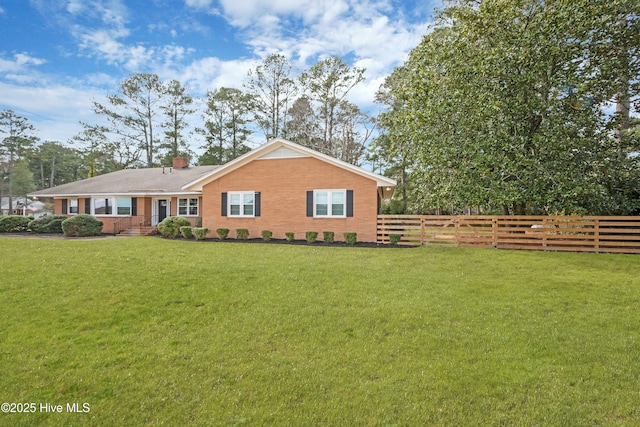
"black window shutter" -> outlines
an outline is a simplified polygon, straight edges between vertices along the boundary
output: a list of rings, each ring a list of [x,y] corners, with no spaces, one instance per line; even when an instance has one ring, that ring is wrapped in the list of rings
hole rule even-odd
[[[89,198],[85,198],[84,201],[84,213],[86,214],[90,214],[91,212],[91,199]]]
[[[137,216],[137,199],[136,197],[132,197],[131,200],[131,215],[133,216]]]
[[[227,216],[227,194],[228,193],[225,192],[221,193],[221,216]]]
[[[346,216],[348,217],[352,217],[354,216],[353,207],[353,190],[347,190],[347,199]]]
[[[261,193],[259,192],[255,192],[254,201],[255,207],[254,216],[258,217],[261,216]]]
[[[306,216],[309,217],[313,217],[313,210],[314,212],[313,206],[314,192],[312,191],[307,191],[306,196]]]
[[[67,199],[62,199],[62,214],[66,214],[68,213],[68,209],[67,206],[68,202]]]

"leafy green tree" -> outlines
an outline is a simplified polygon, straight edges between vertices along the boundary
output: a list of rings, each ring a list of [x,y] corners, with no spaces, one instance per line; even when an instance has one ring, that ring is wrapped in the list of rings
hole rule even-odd
[[[13,172],[13,189],[12,187],[13,194],[22,198],[22,200],[26,200],[26,195],[36,189],[34,178],[34,174],[30,170],[27,160],[22,159],[16,162]]]
[[[453,3],[439,14],[436,26],[413,51],[404,67],[406,74],[402,84],[393,88],[394,95],[403,102],[402,108],[393,111],[389,120],[404,129],[402,135],[415,162],[412,177],[423,209],[447,205],[499,207],[505,215],[540,212],[595,213],[627,213],[639,207],[629,192],[615,191],[623,183],[638,189],[637,140],[628,137],[624,114],[606,114],[607,106],[618,100],[632,104],[639,94],[640,4],[636,1],[577,0],[573,2],[533,0],[486,0],[481,2],[462,0]],[[613,129],[621,130],[621,138],[613,138]]]
[[[6,171],[6,184],[0,183],[0,199],[3,192],[7,192],[9,199],[9,211],[13,210],[13,198],[14,194],[25,194],[20,187],[22,187],[18,180],[22,175],[19,177],[15,175],[20,161],[25,158],[31,148],[37,139],[33,134],[35,130],[34,126],[30,124],[27,118],[17,115],[13,110],[4,110],[0,112],[0,131],[4,136],[0,141],[0,155],[3,159]]]
[[[377,118],[377,122],[380,133],[368,147],[368,157],[373,164],[378,166],[385,175],[394,178],[398,183],[394,196],[394,208],[392,213],[407,213],[411,210],[410,203],[410,182],[408,178],[413,159],[411,155],[411,146],[405,135],[405,127],[402,120],[405,103],[401,95],[402,86],[406,79],[406,67],[397,67],[391,75],[387,77],[377,92],[374,100],[383,107]]]
[[[249,147],[245,144],[251,131],[248,127],[250,113],[254,104],[252,96],[238,89],[222,87],[220,89],[208,92],[206,100],[207,109],[204,114],[204,128],[199,128],[198,132],[204,135],[207,144],[203,147],[206,151],[199,161],[200,164],[223,164],[249,151]]]

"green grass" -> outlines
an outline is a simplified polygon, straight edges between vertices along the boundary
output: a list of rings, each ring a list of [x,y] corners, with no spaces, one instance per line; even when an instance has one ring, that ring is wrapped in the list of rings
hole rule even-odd
[[[90,403],[90,413],[0,414],[0,426],[106,425],[259,425],[326,426],[500,425],[535,426],[639,425],[640,413],[640,257],[631,255],[571,254],[442,248],[376,249],[172,241],[156,238],[85,240],[0,239],[0,402]]]

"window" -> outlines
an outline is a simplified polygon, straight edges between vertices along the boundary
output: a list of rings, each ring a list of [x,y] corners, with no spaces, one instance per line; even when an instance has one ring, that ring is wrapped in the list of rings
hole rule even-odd
[[[228,216],[251,217],[255,216],[255,192],[228,192]]]
[[[109,197],[105,198],[93,198],[93,215],[105,215],[132,216],[137,215],[136,210],[136,198],[124,197]],[[84,209],[87,210],[87,204]]]
[[[131,215],[131,198],[117,198],[117,215]]]
[[[182,198],[178,200],[178,215],[185,216],[198,216],[198,198]]]
[[[78,199],[69,199],[68,202],[68,214],[78,214]]]
[[[346,217],[346,190],[317,190],[313,192],[313,217]]]
[[[113,204],[111,199],[94,199],[94,214],[97,215],[110,215],[112,214],[112,210]]]

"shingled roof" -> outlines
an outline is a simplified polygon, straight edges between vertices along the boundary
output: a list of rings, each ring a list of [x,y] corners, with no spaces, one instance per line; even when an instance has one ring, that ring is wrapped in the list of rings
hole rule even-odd
[[[167,167],[161,168],[127,169],[114,172],[30,193],[29,196],[46,197],[86,196],[105,195],[141,195],[139,196],[166,194],[196,194],[192,192],[182,190],[182,186],[212,172],[220,166],[215,165],[210,166],[200,166],[184,168],[171,168]]]

